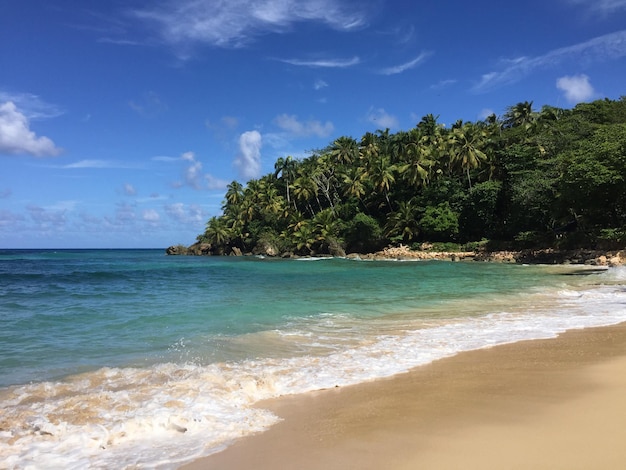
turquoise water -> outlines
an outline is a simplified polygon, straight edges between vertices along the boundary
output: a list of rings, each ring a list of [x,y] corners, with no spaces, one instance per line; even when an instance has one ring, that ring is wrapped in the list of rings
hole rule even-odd
[[[341,259],[299,260],[205,257],[168,257],[160,250],[0,250],[0,388],[0,461],[9,462],[7,468],[104,468],[108,467],[173,468],[187,460],[219,450],[239,436],[265,429],[276,421],[276,417],[252,406],[261,399],[384,377],[465,350],[524,339],[550,337],[564,330],[626,321],[626,274],[622,267],[587,276],[570,276],[574,268],[477,263],[360,261]]]

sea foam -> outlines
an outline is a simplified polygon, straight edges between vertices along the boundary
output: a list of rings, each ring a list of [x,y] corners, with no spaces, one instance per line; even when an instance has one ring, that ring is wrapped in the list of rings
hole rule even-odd
[[[300,322],[294,321],[286,330],[258,333],[257,341],[289,341],[297,345],[297,353],[287,357],[268,357],[210,364],[192,363],[162,363],[143,368],[105,368],[70,377],[64,381],[36,383],[0,389],[3,407],[0,422],[0,468],[175,468],[183,462],[219,451],[241,437],[266,430],[280,419],[255,405],[261,400],[320,389],[353,384],[393,375],[460,352],[524,340],[554,337],[566,330],[614,324],[626,321],[626,292],[620,282],[626,279],[626,269],[611,270],[599,277],[603,284],[578,290],[573,288],[512,295],[491,305],[485,300],[478,314],[462,302],[447,304],[450,309],[468,308],[468,314],[415,319],[408,313],[400,318],[357,320],[347,315],[322,315]]]

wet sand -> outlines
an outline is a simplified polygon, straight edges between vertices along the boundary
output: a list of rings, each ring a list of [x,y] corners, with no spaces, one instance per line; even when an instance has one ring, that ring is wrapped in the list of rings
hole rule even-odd
[[[409,373],[368,383],[268,401],[261,404],[284,420],[264,433],[242,439],[222,452],[194,462],[184,468],[188,470],[237,469],[326,469],[499,469],[626,469],[626,323],[617,326],[571,331],[555,339],[528,341],[465,353],[418,368]]]

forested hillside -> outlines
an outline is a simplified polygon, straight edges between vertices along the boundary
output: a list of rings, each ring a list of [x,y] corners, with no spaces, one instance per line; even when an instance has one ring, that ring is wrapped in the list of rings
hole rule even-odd
[[[345,135],[304,159],[280,158],[275,164],[275,171],[243,185],[235,181],[229,184],[220,216],[211,218],[197,241],[210,246],[209,252],[215,254],[235,252],[314,254],[375,251],[390,244],[418,245],[425,242],[464,244],[467,248],[490,244],[490,249],[538,247],[574,248],[623,247],[626,241],[626,96],[616,101],[607,99],[578,105],[568,110],[546,106],[536,112],[529,101],[509,107],[501,119],[493,115],[483,121],[469,122],[458,121],[449,128],[439,124],[436,116],[427,115],[412,129],[395,133],[384,130],[369,132],[357,139]]]

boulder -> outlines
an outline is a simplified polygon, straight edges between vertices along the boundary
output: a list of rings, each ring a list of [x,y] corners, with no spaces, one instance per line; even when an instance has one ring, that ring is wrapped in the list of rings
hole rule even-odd
[[[183,245],[173,245],[175,246],[171,246],[166,249],[166,254],[169,255],[184,255],[188,254],[188,248]]]

